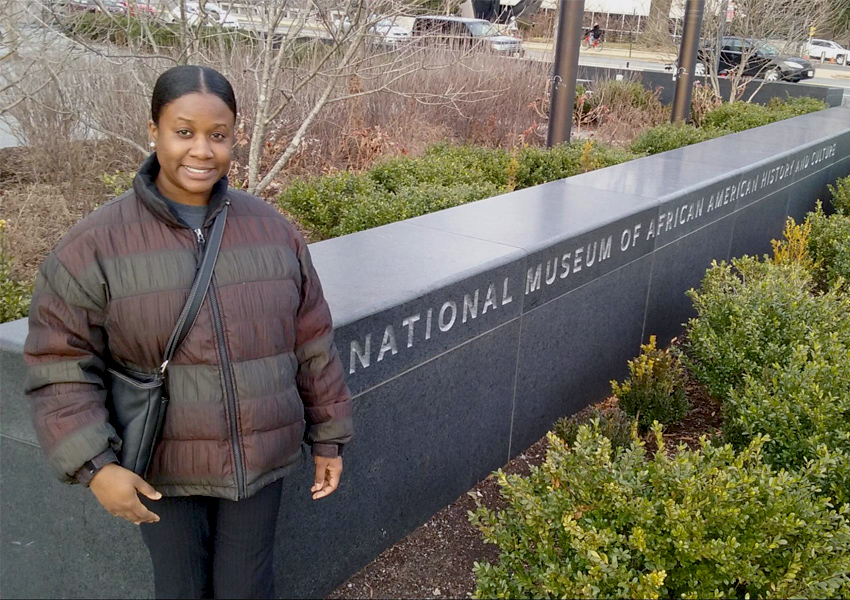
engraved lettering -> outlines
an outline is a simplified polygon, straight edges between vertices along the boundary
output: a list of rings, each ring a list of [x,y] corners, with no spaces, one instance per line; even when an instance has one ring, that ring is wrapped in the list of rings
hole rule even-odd
[[[512,302],[512,296],[508,294],[508,290],[509,278],[505,277],[503,284],[503,288],[502,307]]]
[[[463,307],[462,322],[466,323],[469,315],[473,319],[477,318],[479,298],[479,291],[477,288],[474,293],[474,304],[473,299],[469,294],[464,294]]]
[[[393,355],[397,354],[398,350],[396,344],[394,330],[392,325],[388,325],[385,330],[381,347],[377,360],[379,363],[383,360],[385,353],[389,351]]]
[[[600,262],[607,259],[611,256],[612,241],[612,237],[610,234],[607,239],[603,239],[600,244],[599,258]]]
[[[446,332],[450,330],[455,322],[457,314],[457,304],[453,301],[446,301],[441,308],[438,320],[438,326],[442,332]],[[447,323],[444,319],[447,309],[451,309],[451,318]]]
[[[585,265],[590,268],[596,261],[596,255],[598,244],[595,240],[592,245],[592,249],[589,243],[586,250],[585,261]]]
[[[571,257],[571,253],[567,252],[562,256],[561,260],[561,264],[562,270],[560,276],[561,280],[565,278],[569,275],[571,266],[570,261]]]
[[[352,374],[355,372],[356,362],[358,358],[363,369],[370,367],[371,353],[371,332],[365,336],[365,348],[360,346],[359,342],[356,340],[352,340],[351,344],[350,359],[350,366],[349,373]]]
[[[541,280],[542,272],[542,263],[535,268],[528,268],[525,294],[527,295],[532,292],[534,292],[541,288],[542,284]]]
[[[557,275],[557,258],[550,261],[546,260],[546,276],[545,280],[547,285],[550,285],[555,282]]]
[[[573,263],[573,272],[575,273],[580,272],[582,268],[581,264],[582,258],[582,254],[584,250],[583,248],[579,248],[575,250],[575,255]]]
[[[409,316],[402,321],[402,325],[408,327],[408,337],[407,346],[408,348],[412,347],[414,338],[414,327],[416,322],[420,320],[420,314],[417,313],[416,315]]]
[[[498,308],[496,301],[496,291],[495,284],[491,283],[488,288],[487,294],[482,308],[482,315],[486,314],[489,308]]]

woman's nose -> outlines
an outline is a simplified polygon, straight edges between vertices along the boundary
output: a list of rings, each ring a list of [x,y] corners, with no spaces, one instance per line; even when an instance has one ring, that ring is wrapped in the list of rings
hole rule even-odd
[[[209,140],[203,136],[197,136],[194,141],[190,153],[193,156],[206,159],[211,158],[213,154]]]

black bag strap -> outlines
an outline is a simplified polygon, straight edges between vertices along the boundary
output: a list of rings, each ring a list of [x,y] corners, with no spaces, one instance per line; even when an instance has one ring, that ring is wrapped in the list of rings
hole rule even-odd
[[[216,261],[218,256],[227,215],[229,202],[226,202],[215,219],[201,257],[195,277],[186,302],[181,312],[176,325],[168,341],[159,373],[164,374],[168,364],[181,344],[185,339],[194,324],[209,288]]]

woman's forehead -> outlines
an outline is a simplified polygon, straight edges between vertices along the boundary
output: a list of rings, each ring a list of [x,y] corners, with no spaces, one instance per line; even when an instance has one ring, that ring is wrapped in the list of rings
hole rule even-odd
[[[162,117],[171,120],[177,120],[191,124],[208,123],[213,120],[218,125],[231,126],[234,121],[234,116],[229,106],[220,98],[214,94],[201,92],[194,92],[178,97],[163,108]]]

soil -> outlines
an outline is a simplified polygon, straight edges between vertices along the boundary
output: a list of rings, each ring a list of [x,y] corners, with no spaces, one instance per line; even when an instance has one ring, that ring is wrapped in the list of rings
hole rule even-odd
[[[484,543],[478,532],[468,521],[468,512],[475,508],[477,499],[491,510],[499,509],[502,502],[496,479],[491,475],[395,545],[385,551],[331,594],[330,599],[387,598],[469,598],[475,589],[474,562],[498,562],[499,551],[496,546]],[[701,436],[716,437],[721,433],[722,415],[719,402],[711,397],[689,374],[686,389],[692,407],[682,420],[667,427],[664,432],[665,447],[672,453],[681,444],[691,448],[699,447]],[[532,466],[540,465],[545,460],[547,441],[545,436],[502,468],[508,474],[527,474]],[[617,405],[617,397],[610,397],[594,406],[605,412]],[[650,432],[645,437],[648,454],[655,451],[655,440]],[[573,418],[581,420],[593,407],[588,407]]]

